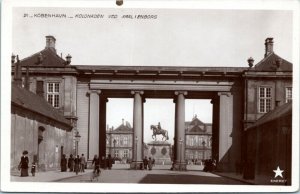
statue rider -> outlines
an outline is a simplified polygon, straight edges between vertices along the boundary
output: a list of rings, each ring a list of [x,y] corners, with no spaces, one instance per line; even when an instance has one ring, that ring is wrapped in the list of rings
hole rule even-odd
[[[161,126],[159,121],[157,127],[158,131],[161,131]]]

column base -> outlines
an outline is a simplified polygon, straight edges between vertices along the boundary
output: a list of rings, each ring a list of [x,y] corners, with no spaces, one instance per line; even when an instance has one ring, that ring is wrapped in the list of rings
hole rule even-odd
[[[178,162],[179,163],[174,163],[172,166],[172,170],[177,171],[186,171],[187,169],[187,164],[186,163],[182,163]]]
[[[130,164],[130,169],[137,170],[142,170],[143,168],[143,162],[141,161],[132,161]]]

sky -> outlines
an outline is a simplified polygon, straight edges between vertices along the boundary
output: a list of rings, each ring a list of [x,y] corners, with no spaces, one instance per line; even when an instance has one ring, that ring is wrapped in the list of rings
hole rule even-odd
[[[102,8],[13,8],[12,43],[13,53],[19,55],[20,59],[27,57],[45,48],[45,35],[53,35],[56,39],[56,52],[64,57],[68,54],[72,55],[72,65],[94,65],[147,66],[220,66],[247,67],[247,60],[251,55],[257,64],[264,56],[264,40],[268,37],[274,37],[274,51],[287,61],[292,61],[292,11],[258,10],[214,10],[192,9],[187,10],[177,9],[124,9]],[[152,141],[149,126],[161,122],[161,126],[169,131],[170,140],[172,141],[174,134],[174,128],[175,106],[171,99],[150,99],[145,103],[144,122],[145,142]],[[107,125],[116,127],[120,125],[123,119],[132,123],[133,99],[110,99],[107,106]],[[186,100],[186,121],[190,121],[195,113],[202,122],[212,122],[212,107],[209,100]],[[157,19],[128,19],[120,18],[125,14],[134,16],[139,14],[154,15]],[[40,13],[47,14],[66,14],[67,18],[52,18],[30,17]],[[77,14],[96,14],[103,15],[102,19],[84,18],[76,18]],[[118,18],[108,18],[109,15],[117,15]]]

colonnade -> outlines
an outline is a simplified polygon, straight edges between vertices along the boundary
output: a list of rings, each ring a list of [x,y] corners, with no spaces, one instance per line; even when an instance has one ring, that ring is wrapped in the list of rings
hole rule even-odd
[[[93,159],[94,155],[105,156],[105,145],[106,140],[105,133],[105,124],[103,125],[106,119],[106,100],[101,99],[101,90],[92,90],[88,92],[90,97],[89,106],[89,124],[88,159]],[[233,100],[232,95],[228,92],[218,92],[219,100],[218,122],[223,124],[219,124],[218,153],[218,160],[226,163],[229,162],[228,151],[232,144],[232,140],[231,133],[233,129]],[[187,91],[174,91],[175,114],[175,118],[174,157],[173,170],[186,170],[185,153],[185,98],[188,93]],[[130,92],[134,99],[133,106],[133,147],[131,168],[138,168],[142,162],[143,158],[143,107],[144,99],[143,97],[144,91],[136,90]]]

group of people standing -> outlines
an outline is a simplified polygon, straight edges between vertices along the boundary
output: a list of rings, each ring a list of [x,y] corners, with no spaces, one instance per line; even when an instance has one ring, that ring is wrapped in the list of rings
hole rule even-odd
[[[80,158],[80,156],[78,155],[75,157],[71,154],[69,158],[67,159],[65,154],[63,154],[61,160],[61,172],[66,172],[68,168],[70,172],[75,172],[77,175],[80,172],[84,172],[84,170],[86,167],[86,159],[83,153]]]
[[[152,168],[155,164],[155,159],[151,159],[151,158],[150,156],[148,160],[146,155],[145,158],[143,160],[143,168],[141,169],[148,170],[146,169],[151,170],[152,170]]]

